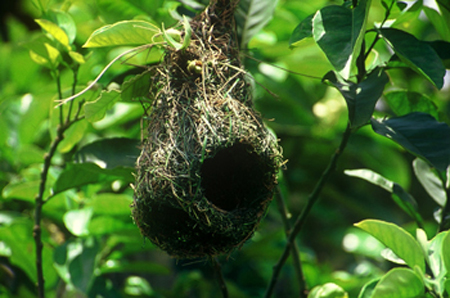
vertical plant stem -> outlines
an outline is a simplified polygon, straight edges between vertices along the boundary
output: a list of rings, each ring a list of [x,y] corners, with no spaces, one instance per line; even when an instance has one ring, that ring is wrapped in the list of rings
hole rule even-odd
[[[299,250],[298,246],[296,242],[294,242],[291,249],[291,255],[293,259],[294,269],[296,273],[298,285],[299,285],[299,298],[307,298],[307,289],[302,267]],[[291,230],[291,225],[288,218],[288,213],[287,208],[285,204],[285,199],[283,193],[278,184],[278,191],[279,195],[276,198],[278,208],[282,218],[283,224],[285,228],[286,236],[288,237]]]
[[[307,203],[298,217],[290,233],[284,250],[278,262],[274,267],[272,277],[264,297],[267,298],[271,298],[281,270],[284,265],[295,242],[296,237],[303,227],[307,217],[315,203],[317,202],[320,194],[324,186],[336,168],[337,162],[345,148],[352,132],[350,124],[348,124],[338,148],[333,155],[327,167],[321,176],[314,189],[308,198]]]
[[[42,255],[43,245],[41,237],[41,220],[42,208],[44,204],[44,194],[49,170],[51,165],[51,161],[56,151],[57,147],[63,138],[64,126],[58,126],[57,131],[57,136],[53,141],[50,147],[49,152],[45,155],[44,160],[44,165],[41,173],[41,177],[40,181],[39,190],[35,200],[36,205],[34,214],[35,220],[33,231],[33,237],[35,242],[36,250],[36,262],[37,278],[38,298],[45,298],[44,287],[45,281],[43,272],[42,259]]]
[[[224,298],[228,298],[229,297],[228,290],[225,280],[222,273],[221,266],[219,262],[216,257],[211,257],[212,266],[213,266],[217,280],[218,280],[219,286],[222,293],[222,297]]]

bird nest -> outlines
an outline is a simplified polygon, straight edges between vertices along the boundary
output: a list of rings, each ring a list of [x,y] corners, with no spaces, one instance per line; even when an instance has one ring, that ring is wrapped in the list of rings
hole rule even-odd
[[[154,100],[148,116],[147,128],[138,160],[135,188],[135,199],[132,212],[136,223],[145,237],[174,257],[185,258],[212,256],[227,253],[240,246],[251,237],[259,222],[265,214],[276,184],[276,175],[282,162],[281,151],[274,137],[265,127],[261,118],[252,107],[251,88],[241,64],[232,24],[233,5],[228,4],[219,5],[211,4],[201,15],[191,21],[192,35],[190,45],[185,50],[176,50],[170,47],[166,48],[164,61],[155,68],[150,95]]]

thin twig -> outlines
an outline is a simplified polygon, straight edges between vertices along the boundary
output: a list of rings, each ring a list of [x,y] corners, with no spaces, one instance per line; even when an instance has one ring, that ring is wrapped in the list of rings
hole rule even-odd
[[[291,255],[293,259],[294,267],[297,277],[297,281],[299,285],[299,298],[307,298],[307,288],[303,272],[302,267],[298,246],[296,242],[294,242],[291,249]],[[285,228],[286,236],[288,237],[291,230],[291,225],[288,218],[288,213],[287,208],[285,204],[285,199],[283,193],[278,184],[278,194],[279,194],[276,198],[277,205],[282,218],[283,223]]]
[[[219,262],[216,257],[211,257],[212,266],[213,266],[217,280],[219,284],[220,289],[222,293],[223,298],[228,298],[229,296],[228,291],[224,277],[222,273],[221,266]]]
[[[317,201],[324,186],[336,168],[337,162],[347,144],[352,131],[350,124],[348,124],[341,141],[340,145],[332,157],[328,166],[322,174],[313,191],[308,198],[307,204],[298,217],[289,236],[285,249],[278,262],[274,267],[272,277],[264,297],[268,298],[272,296],[279,275],[288,257],[294,243],[297,235],[303,227],[304,223],[312,208]]]

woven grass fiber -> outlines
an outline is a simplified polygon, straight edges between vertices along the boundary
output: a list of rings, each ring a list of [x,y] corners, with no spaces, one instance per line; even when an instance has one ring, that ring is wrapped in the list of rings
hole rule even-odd
[[[211,256],[230,253],[233,249],[241,247],[252,235],[265,214],[276,184],[276,175],[282,163],[281,150],[275,138],[265,127],[259,114],[254,111],[252,103],[252,90],[245,71],[242,67],[235,35],[233,14],[237,1],[215,0],[199,15],[190,22],[192,30],[191,42],[186,49],[176,50],[170,46],[166,46],[164,60],[153,71],[152,86],[150,94],[153,103],[148,116],[140,155],[137,161],[137,172],[135,186],[135,199],[132,209],[134,220],[145,237],[172,256],[179,258],[189,258]]]

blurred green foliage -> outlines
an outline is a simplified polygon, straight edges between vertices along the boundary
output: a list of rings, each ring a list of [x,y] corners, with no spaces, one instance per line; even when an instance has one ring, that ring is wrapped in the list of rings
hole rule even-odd
[[[143,21],[168,27],[175,25],[182,14],[193,16],[202,5],[200,1],[135,0],[25,0],[2,5],[0,60],[0,297],[33,297],[36,293],[36,260],[33,236],[35,199],[38,192],[45,155],[57,135],[59,119],[77,111],[80,117],[65,133],[51,164],[45,190],[42,222],[43,260],[46,294],[50,297],[220,297],[220,291],[208,260],[173,260],[142,238],[130,215],[134,163],[141,134],[141,119],[145,113],[139,101],[123,91],[124,86],[140,83],[139,99],[144,100],[145,81],[144,66],[160,61],[161,54],[159,50],[144,51],[112,65],[92,88],[74,101],[72,110],[64,104],[61,115],[55,107],[59,100],[85,89],[111,60],[132,48],[127,45],[90,49],[82,47],[94,31],[103,26],[126,20]],[[357,297],[363,287],[366,294],[375,289],[375,283],[367,283],[380,277],[393,266],[379,255],[385,246],[352,225],[369,217],[393,222],[414,233],[418,221],[429,236],[434,236],[438,227],[434,213],[445,206],[442,183],[430,167],[414,160],[413,153],[445,172],[445,162],[428,154],[434,150],[385,139],[387,129],[396,129],[396,120],[372,120],[372,126],[383,132],[377,135],[367,124],[354,133],[333,177],[323,190],[319,203],[315,206],[298,238],[304,274],[309,289],[347,292],[349,297]],[[284,0],[272,1],[262,13],[267,23],[252,25],[251,20],[260,16],[255,8],[268,1],[242,1],[246,3],[237,22],[249,29],[240,35],[249,48],[243,50],[245,65],[254,80],[255,105],[279,138],[288,162],[281,182],[292,221],[306,204],[306,199],[329,161],[347,124],[352,97],[343,91],[342,85],[361,87],[354,82],[345,84],[336,77],[325,85],[321,80],[336,64],[330,63],[327,42],[316,43],[311,35],[296,35],[297,26],[326,6],[343,5],[342,1],[319,0],[315,1]],[[450,39],[450,9],[443,1],[413,2],[374,0],[368,6],[368,20],[359,28],[361,32],[383,22],[388,7],[392,10],[386,23],[399,31],[385,31],[383,37],[388,43],[377,43],[366,59],[366,68],[372,70],[377,66],[386,66],[388,78],[379,79],[387,84],[381,101],[368,98],[375,106],[375,116],[402,116],[416,112],[426,112],[434,117],[422,136],[438,131],[436,144],[447,145],[445,137],[450,119],[450,92],[448,76],[441,82],[444,69],[428,68],[427,62],[413,60],[428,46],[409,52],[399,40],[425,41],[435,46],[434,61],[443,61],[448,68],[448,43]],[[240,250],[220,259],[223,273],[231,297],[262,297],[286,241],[282,219],[274,203],[255,235]],[[297,297],[299,285],[295,283],[292,262],[288,260],[275,290],[276,297]],[[381,176],[382,180],[362,175],[344,175],[344,170],[365,168]],[[367,31],[360,42],[370,45],[379,32]],[[355,123],[356,127],[367,123],[373,110]],[[392,49],[386,45],[391,44],[398,55],[392,59]],[[441,287],[450,292],[449,281]],[[411,195],[418,205],[408,204]],[[423,114],[414,114],[413,124]],[[349,176],[367,179],[371,184]],[[349,0],[338,11],[348,7]],[[407,139],[412,133],[403,131]],[[449,264],[448,256],[443,262]]]

